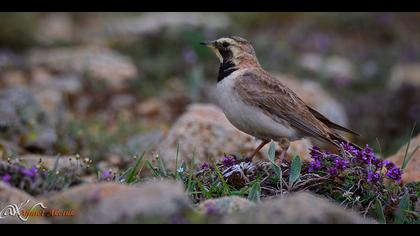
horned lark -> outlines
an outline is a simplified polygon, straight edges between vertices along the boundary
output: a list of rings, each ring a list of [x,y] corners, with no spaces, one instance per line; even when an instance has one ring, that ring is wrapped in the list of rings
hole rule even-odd
[[[355,134],[356,133],[333,122],[303,102],[301,98],[278,79],[272,76],[261,67],[251,44],[241,37],[233,36],[221,38],[210,42],[200,43],[211,48],[220,61],[216,92],[219,105],[224,112],[228,120],[238,129],[263,141],[247,159],[251,161],[257,152],[272,140],[277,141],[282,149],[280,159],[282,161],[291,141],[297,140],[307,136],[311,136],[319,140],[339,146],[341,142],[348,142],[335,130],[339,130]]]

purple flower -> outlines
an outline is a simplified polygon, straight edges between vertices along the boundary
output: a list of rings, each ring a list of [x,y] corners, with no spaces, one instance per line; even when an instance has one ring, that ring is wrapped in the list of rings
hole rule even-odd
[[[379,181],[380,177],[379,173],[374,172],[371,170],[369,170],[368,173],[367,181],[370,183],[377,183]]]
[[[383,164],[383,161],[379,159],[375,158],[373,158],[371,163],[376,167],[379,169],[382,168]]]
[[[384,175],[390,179],[395,180],[395,181],[400,182],[402,174],[401,169],[397,167],[393,167],[393,168],[387,170],[386,174]]]
[[[210,166],[208,162],[204,162],[201,166],[201,168],[199,169],[203,170],[207,170],[211,167]]]
[[[348,152],[352,155],[357,156],[359,152],[359,150],[349,142],[342,142],[341,144],[344,150]]]
[[[110,171],[106,171],[102,172],[101,176],[101,180],[110,180],[112,176],[112,175]]]
[[[387,169],[391,169],[395,167],[395,164],[392,162],[388,160],[385,160],[383,163],[383,164]]]
[[[233,157],[225,156],[222,161],[223,165],[226,167],[230,167],[237,164],[237,162]]]
[[[366,143],[366,147],[359,152],[358,151],[357,158],[361,160],[365,163],[367,164],[371,164],[373,159],[376,159],[375,154],[371,148]]]
[[[309,153],[312,159],[313,158],[314,160],[318,160],[322,159],[323,155],[323,154],[320,149],[316,146],[314,146],[310,149],[310,153]]]
[[[320,160],[314,160],[316,161],[312,161],[308,164],[310,164],[310,166],[308,170],[309,172],[313,172],[322,168],[322,164]]]
[[[337,168],[333,167],[329,167],[331,168],[328,168],[328,172],[332,175],[337,175],[338,173],[338,172]]]
[[[2,176],[1,179],[2,181],[8,184],[10,184],[11,178],[12,178],[11,175],[7,174],[6,174]]]
[[[341,158],[339,157],[338,156],[335,160],[335,167],[340,170],[344,170],[348,167],[349,163],[349,161]]]
[[[31,178],[35,177],[38,172],[38,169],[35,167],[33,167],[29,169],[23,168],[22,170],[22,174],[26,176]]]

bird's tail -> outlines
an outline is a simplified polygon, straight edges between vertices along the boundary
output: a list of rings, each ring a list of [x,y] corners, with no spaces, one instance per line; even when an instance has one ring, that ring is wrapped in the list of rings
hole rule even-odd
[[[342,146],[342,144],[348,144],[354,146],[358,151],[362,150],[362,148],[355,144],[349,141],[340,135],[336,133],[331,133],[330,136],[332,140],[331,141],[333,144],[339,148],[343,147]]]

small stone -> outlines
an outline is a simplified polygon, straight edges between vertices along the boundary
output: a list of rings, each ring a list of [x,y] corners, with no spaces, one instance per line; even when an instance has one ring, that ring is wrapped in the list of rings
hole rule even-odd
[[[414,86],[420,86],[420,63],[418,62],[412,62],[414,63],[405,64],[401,64],[394,66],[391,70],[390,74],[389,87],[392,89],[396,89],[400,87],[401,85],[406,84]]]
[[[221,223],[230,224],[354,224],[375,223],[375,221],[364,217],[349,210],[344,209],[337,204],[329,201],[318,196],[304,192],[297,192],[286,196],[268,200],[239,213],[231,214],[224,217],[220,220]]]
[[[74,210],[77,216],[69,218],[52,218],[51,221],[55,223],[95,223],[99,224],[116,223],[171,223],[175,220],[183,220],[187,218],[187,213],[192,211],[189,200],[185,194],[183,185],[181,183],[168,181],[154,181],[135,185],[126,185],[114,183],[108,183],[86,184],[78,186],[52,196],[48,200],[48,207],[53,208]]]
[[[235,213],[241,211],[247,210],[249,208],[254,206],[256,204],[246,199],[235,196],[227,196],[229,197],[224,197],[216,199],[210,199],[200,203],[197,209],[200,212],[207,215],[223,215]]]
[[[44,207],[48,207],[46,203],[35,198],[20,190],[10,186],[6,183],[0,182],[0,209],[1,213],[0,218],[0,223],[3,224],[49,224],[48,220],[44,217],[30,217],[27,221],[22,221],[17,214],[12,214],[15,216],[5,215],[6,212],[12,212],[16,213],[16,208],[12,207],[11,204],[15,204],[23,207],[19,210],[24,210],[28,211],[32,209],[33,210],[43,210],[41,203]],[[21,216],[26,220],[27,218],[26,216],[21,214]],[[5,209],[9,209],[11,211],[6,211]]]
[[[70,48],[39,49],[31,51],[28,56],[30,64],[35,67],[42,66],[46,67],[53,71],[64,73],[71,73],[86,74],[92,78],[106,81],[111,88],[118,90],[124,88],[127,84],[127,80],[134,78],[139,74],[136,67],[131,60],[131,59],[112,50],[104,47],[82,47]]]

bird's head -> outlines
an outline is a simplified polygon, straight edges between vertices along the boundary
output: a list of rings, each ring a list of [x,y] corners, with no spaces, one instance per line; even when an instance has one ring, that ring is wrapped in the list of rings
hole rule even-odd
[[[212,49],[212,50],[216,55],[220,61],[220,63],[232,63],[236,66],[240,67],[241,66],[259,65],[254,49],[250,43],[246,39],[236,36],[231,36],[227,37],[223,37],[213,41],[199,43],[202,45],[204,45]]]

